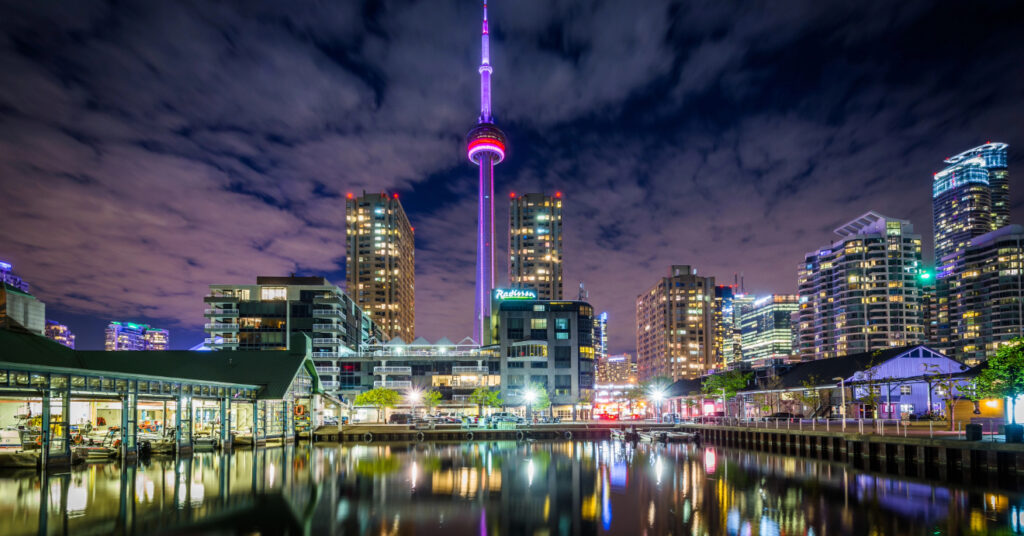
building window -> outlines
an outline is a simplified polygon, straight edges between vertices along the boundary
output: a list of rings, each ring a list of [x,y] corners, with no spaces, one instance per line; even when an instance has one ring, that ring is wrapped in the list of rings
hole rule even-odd
[[[515,361],[511,361],[507,363],[507,367],[510,368],[524,368],[524,362],[520,361],[516,362]]]
[[[555,330],[567,331],[569,328],[569,318],[555,318]]]
[[[912,394],[912,386],[908,385],[904,385],[900,386],[900,394],[903,395],[908,395]]]
[[[278,300],[287,300],[287,287],[261,287],[261,300],[269,301]]]
[[[547,318],[531,318],[530,321],[531,326],[531,330],[547,330]]]
[[[569,338],[569,333],[567,332],[556,332],[556,339],[559,340],[568,340]]]
[[[545,361],[533,361],[535,362],[531,362],[531,368],[538,369],[544,369],[548,368],[548,363]]]

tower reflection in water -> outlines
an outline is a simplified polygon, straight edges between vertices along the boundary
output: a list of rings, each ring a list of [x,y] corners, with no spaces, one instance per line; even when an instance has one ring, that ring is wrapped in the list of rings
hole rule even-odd
[[[954,534],[1021,533],[1024,529],[1024,498],[1018,493],[968,489],[856,472],[843,466],[766,454],[679,445],[633,445],[606,442],[483,442],[460,444],[386,444],[272,448],[231,454],[201,453],[190,459],[155,459],[136,467],[110,463],[74,468],[70,473],[39,475],[34,471],[0,474],[0,534],[162,533],[217,533],[240,530],[268,533],[365,534],[723,534],[731,535]]]

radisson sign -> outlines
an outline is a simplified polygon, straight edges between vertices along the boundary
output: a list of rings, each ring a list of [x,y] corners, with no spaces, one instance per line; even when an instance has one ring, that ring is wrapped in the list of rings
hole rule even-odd
[[[538,297],[536,291],[529,289],[494,289],[494,298],[497,300],[536,300]]]

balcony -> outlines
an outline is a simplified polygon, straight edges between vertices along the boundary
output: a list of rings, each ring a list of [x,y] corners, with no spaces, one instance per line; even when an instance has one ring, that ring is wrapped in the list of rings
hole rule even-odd
[[[334,337],[330,338],[313,338],[312,344],[317,346],[328,345],[339,345],[343,343],[342,339]]]
[[[222,332],[236,332],[240,329],[238,324],[224,323],[208,323],[203,325],[206,331],[219,333]]]
[[[240,299],[236,296],[232,295],[209,295],[204,297],[204,303],[237,303]]]
[[[320,358],[337,358],[342,357],[343,354],[339,352],[313,352],[311,355],[313,359]]]
[[[313,330],[317,332],[336,332],[341,333],[345,332],[344,326],[337,324],[313,324]]]
[[[340,385],[338,381],[332,380],[321,380],[321,386],[325,389],[337,389]]]
[[[212,309],[205,309],[204,316],[211,317],[238,317],[240,312],[236,309],[224,309],[214,308]]]
[[[314,304],[329,305],[337,305],[342,303],[342,297],[334,295],[336,296],[326,296],[316,297],[312,300]]]
[[[204,343],[210,347],[223,346],[237,346],[239,343],[239,339],[236,337],[225,337],[221,338],[208,338],[204,339]]]
[[[452,366],[452,374],[486,374],[489,372],[489,368],[486,366]]]
[[[452,401],[456,403],[469,403],[469,400],[471,395],[453,395],[452,397]]]
[[[411,366],[377,366],[373,368],[373,374],[378,375],[388,374],[405,375],[412,375]]]
[[[331,309],[315,309],[311,312],[314,318],[332,318],[345,319],[346,317],[344,312],[339,310]]]
[[[408,389],[412,387],[412,381],[397,381],[389,380],[387,381],[374,381],[374,388],[402,389]]]
[[[318,374],[336,374],[340,373],[340,367],[332,366],[316,366],[315,369]]]

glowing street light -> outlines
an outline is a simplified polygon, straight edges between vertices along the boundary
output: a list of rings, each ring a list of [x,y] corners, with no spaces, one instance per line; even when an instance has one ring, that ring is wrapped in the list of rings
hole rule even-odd
[[[538,398],[538,394],[535,389],[531,388],[527,388],[524,393],[524,398],[527,404],[527,420],[531,420],[532,416],[532,405],[536,402]]]
[[[423,396],[422,390],[415,388],[413,388],[406,392],[406,398],[411,407],[411,412],[414,416],[417,403],[421,401]]]
[[[657,414],[655,416],[657,420],[661,421],[661,403],[666,399],[666,391],[664,387],[655,386],[650,389],[649,395],[655,406]]]

